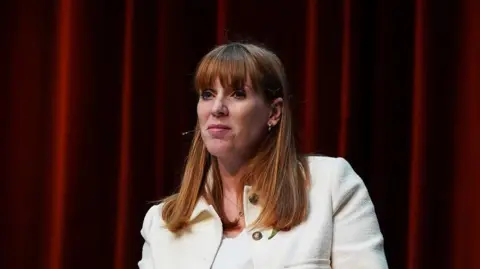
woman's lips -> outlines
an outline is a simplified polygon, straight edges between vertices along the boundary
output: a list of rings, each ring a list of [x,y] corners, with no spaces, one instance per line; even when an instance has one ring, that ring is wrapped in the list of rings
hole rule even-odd
[[[227,126],[225,125],[210,125],[207,129],[208,133],[214,138],[223,138],[229,133],[231,129]]]

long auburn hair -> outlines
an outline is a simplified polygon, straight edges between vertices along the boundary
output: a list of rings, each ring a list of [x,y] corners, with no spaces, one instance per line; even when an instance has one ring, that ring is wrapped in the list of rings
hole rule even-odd
[[[254,44],[234,42],[217,46],[202,58],[197,67],[194,82],[195,88],[198,93],[205,89],[211,88],[216,78],[220,79],[221,84],[236,88],[242,88],[249,77],[254,90],[262,94],[267,105],[280,96],[284,99],[280,122],[268,133],[255,155],[249,160],[243,181],[244,185],[250,185],[259,198],[259,202],[263,209],[257,220],[252,225],[256,227],[268,227],[278,230],[288,230],[298,225],[306,218],[308,205],[307,192],[309,181],[308,164],[305,157],[299,154],[297,150],[292,124],[292,113],[290,104],[285,71],[279,58],[272,52],[265,48]],[[223,210],[223,189],[216,158],[208,152],[204,143],[197,123],[189,152],[184,169],[182,182],[178,193],[165,198],[162,212],[162,216],[169,230],[176,233],[188,227],[190,218],[198,200],[202,197],[213,206],[223,223],[226,229],[232,228],[232,223],[227,220]],[[207,184],[208,173],[213,180]],[[239,197],[243,197],[243,191],[238,189]]]

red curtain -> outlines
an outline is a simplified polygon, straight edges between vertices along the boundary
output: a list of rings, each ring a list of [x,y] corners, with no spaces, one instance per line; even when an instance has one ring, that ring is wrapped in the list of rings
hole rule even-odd
[[[196,97],[192,88],[192,75],[199,58],[216,44],[229,40],[248,40],[267,45],[283,58],[293,91],[300,143],[302,151],[345,157],[366,182],[374,202],[385,239],[385,250],[391,268],[479,268],[480,226],[480,171],[477,166],[480,154],[480,2],[476,0],[400,0],[380,1],[329,0],[273,1],[181,0],[171,1],[5,0],[0,3],[0,89],[0,145],[1,149],[0,172],[0,268],[112,268],[119,269],[134,268],[140,257],[142,239],[139,232],[143,217],[150,203],[174,191],[178,186],[182,166],[191,137],[181,135],[195,126]]]

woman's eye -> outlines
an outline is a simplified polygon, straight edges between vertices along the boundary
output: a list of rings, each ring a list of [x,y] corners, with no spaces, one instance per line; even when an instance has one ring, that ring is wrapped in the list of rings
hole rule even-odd
[[[232,96],[238,99],[242,99],[246,98],[246,94],[245,90],[241,89],[237,89],[233,91]]]
[[[213,94],[211,90],[203,90],[200,95],[203,100],[207,100],[211,98],[212,96],[213,98]]]

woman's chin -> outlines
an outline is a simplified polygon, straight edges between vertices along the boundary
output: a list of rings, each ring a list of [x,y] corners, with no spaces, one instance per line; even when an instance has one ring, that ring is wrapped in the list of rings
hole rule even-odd
[[[231,146],[227,143],[214,143],[205,146],[210,154],[218,158],[221,158],[230,155],[231,150]]]

